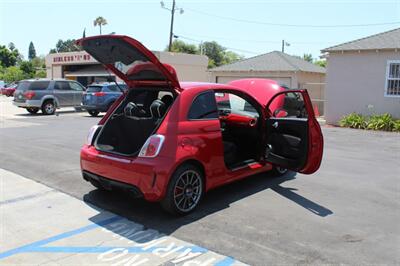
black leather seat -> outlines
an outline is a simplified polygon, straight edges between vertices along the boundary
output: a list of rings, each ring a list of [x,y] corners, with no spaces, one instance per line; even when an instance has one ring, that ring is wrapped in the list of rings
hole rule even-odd
[[[237,146],[232,142],[225,141],[223,142],[224,150],[224,156],[225,164],[228,165],[229,165],[235,162],[237,155]]]
[[[164,95],[161,99],[161,101],[165,103],[166,107],[166,108],[170,108],[169,107],[173,102],[173,97],[170,95]]]
[[[166,107],[165,103],[163,101],[156,99],[158,100],[154,100],[150,106],[150,112],[153,119],[159,119],[163,117],[167,108]]]
[[[137,118],[138,117],[140,113],[140,109],[139,108],[135,103],[131,102],[130,102],[125,106],[124,111],[124,113],[125,117],[133,118]]]

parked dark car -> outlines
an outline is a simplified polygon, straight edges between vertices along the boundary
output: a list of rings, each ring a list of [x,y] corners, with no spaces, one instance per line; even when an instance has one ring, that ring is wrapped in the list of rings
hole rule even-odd
[[[83,95],[81,107],[84,109],[86,109],[91,116],[97,116],[101,112],[106,112],[110,107],[121,95],[127,88],[126,84],[122,83],[110,83],[99,83],[93,84],[88,86],[86,91]]]
[[[14,99],[13,104],[19,107],[24,108],[29,112],[33,114],[38,112],[41,109],[44,115],[51,115],[55,113],[56,108],[65,107],[80,107],[82,96],[85,89],[81,84],[75,81],[61,79],[57,80],[43,79],[31,79],[29,80],[24,80],[20,81],[14,94]]]

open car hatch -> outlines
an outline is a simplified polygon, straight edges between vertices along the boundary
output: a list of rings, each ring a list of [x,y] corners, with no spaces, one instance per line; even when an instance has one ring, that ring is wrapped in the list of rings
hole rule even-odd
[[[120,78],[130,87],[134,87],[138,85],[157,85],[173,87],[177,91],[181,90],[176,73],[173,67],[169,65],[161,63],[154,54],[138,41],[127,36],[119,35],[103,35],[99,36],[95,36],[79,39],[77,42],[84,50],[105,66]]]

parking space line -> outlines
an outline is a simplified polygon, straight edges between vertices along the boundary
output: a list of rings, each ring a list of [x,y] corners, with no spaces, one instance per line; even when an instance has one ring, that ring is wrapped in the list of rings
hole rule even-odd
[[[91,224],[83,227],[66,232],[56,235],[46,239],[41,240],[16,248],[0,253],[0,259],[3,259],[19,253],[22,253],[41,246],[44,245],[63,239],[76,235],[83,233],[114,222],[123,219],[122,217],[118,216],[113,216],[113,217],[103,220],[95,224]]]
[[[162,248],[168,248],[159,246],[149,248],[145,250],[141,247],[119,247],[115,246],[111,247],[106,246],[80,247],[71,247],[61,246],[53,247],[55,246],[47,247],[43,247],[32,247],[23,251],[26,252],[32,252],[55,253],[102,253],[107,252],[112,250],[116,250],[123,249],[128,251],[128,253],[152,253],[154,250]],[[185,246],[181,247],[180,251],[176,251],[177,253],[185,251],[187,249],[191,249],[191,252],[195,252],[204,253],[208,251],[207,249],[198,246],[194,246],[190,245],[191,246]]]

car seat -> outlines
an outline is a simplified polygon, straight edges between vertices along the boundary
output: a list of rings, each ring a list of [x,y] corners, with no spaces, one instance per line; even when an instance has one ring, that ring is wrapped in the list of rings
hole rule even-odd
[[[173,102],[173,97],[170,95],[164,95],[161,99],[162,102],[166,105],[166,109],[168,109]]]
[[[154,100],[150,106],[150,112],[153,119],[161,119],[164,115],[167,108],[166,109],[166,105],[163,101],[156,99],[158,100]]]

